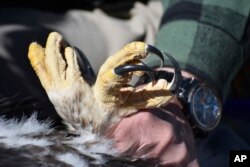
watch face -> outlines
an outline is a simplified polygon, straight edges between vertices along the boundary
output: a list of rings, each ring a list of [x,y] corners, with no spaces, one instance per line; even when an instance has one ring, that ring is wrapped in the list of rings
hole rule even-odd
[[[197,124],[197,126],[204,130],[210,130],[216,127],[220,120],[221,114],[221,104],[219,100],[212,90],[204,86],[205,87],[198,87],[194,92],[191,98],[191,114],[193,115],[194,119],[194,120]]]

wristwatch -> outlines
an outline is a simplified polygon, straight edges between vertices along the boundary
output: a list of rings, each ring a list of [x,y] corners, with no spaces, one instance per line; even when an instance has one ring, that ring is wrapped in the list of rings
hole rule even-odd
[[[181,69],[177,61],[169,54],[165,52],[159,52],[169,59],[173,69],[174,69],[174,73],[168,72],[163,70],[155,71],[154,78],[158,79],[162,78],[170,82],[175,83],[170,91],[178,97],[184,108],[184,113],[190,122],[191,126],[193,127],[194,133],[198,132],[199,133],[207,132],[213,129],[217,126],[220,121],[222,113],[222,107],[220,99],[215,90],[206,83],[194,78],[185,78],[181,73]],[[147,82],[148,78],[144,76],[143,83]]]
[[[198,129],[198,131],[202,130],[204,132],[209,131],[213,129],[217,126],[220,121],[222,113],[222,107],[220,99],[216,92],[216,91],[207,85],[196,79],[192,78],[183,78],[181,85],[177,93],[177,95],[179,99],[183,105],[186,110],[186,115],[194,129]]]

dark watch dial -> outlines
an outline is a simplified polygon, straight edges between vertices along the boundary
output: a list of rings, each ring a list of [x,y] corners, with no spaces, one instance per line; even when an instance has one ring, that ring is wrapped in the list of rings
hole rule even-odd
[[[194,90],[190,99],[191,109],[191,113],[193,116],[194,120],[199,128],[200,128],[207,131],[208,130],[210,130],[216,127],[220,120],[221,114],[221,104],[219,100],[215,94],[212,90],[204,86],[199,86],[198,88]]]

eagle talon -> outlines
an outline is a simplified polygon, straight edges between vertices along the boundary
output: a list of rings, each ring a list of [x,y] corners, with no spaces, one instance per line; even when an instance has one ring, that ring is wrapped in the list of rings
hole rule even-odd
[[[164,51],[164,55],[166,55],[169,59],[173,66],[174,70],[174,75],[171,83],[171,87],[169,89],[173,94],[177,94],[175,93],[178,92],[179,89],[182,81],[182,78],[181,69],[177,61],[169,54],[165,52]]]
[[[161,64],[159,68],[163,67],[164,61],[164,57],[161,51],[157,48],[153,46],[148,44],[147,51],[151,53],[153,53],[161,59]]]
[[[174,95],[178,90],[180,86],[182,79],[181,74],[181,70],[179,65],[177,61],[169,54],[165,52],[161,52],[160,50],[155,47],[151,45],[148,45],[147,50],[148,51],[155,54],[156,55],[161,58],[161,64],[159,68],[163,68],[164,58],[163,54],[164,55],[169,59],[174,69],[174,75],[171,83],[171,87],[169,89]],[[157,71],[154,70],[142,62],[142,65],[133,65],[127,64],[129,65],[123,65],[119,66],[114,69],[115,74],[122,76],[123,75],[130,72],[139,71],[144,71],[149,77],[151,81],[151,82],[155,82],[155,78],[154,75],[156,75]]]
[[[115,68],[114,71],[116,75],[120,75],[121,76],[127,73],[137,71],[141,71],[146,72],[146,73],[150,78],[152,82],[155,82],[154,72],[156,72],[151,68],[146,65],[146,64],[139,60],[139,63],[140,61],[142,65],[132,64],[121,65]],[[151,45],[147,44],[146,46],[146,50],[147,54],[149,53],[153,53],[160,58],[161,62],[160,68],[162,67],[164,62],[164,58],[162,52],[155,47]]]

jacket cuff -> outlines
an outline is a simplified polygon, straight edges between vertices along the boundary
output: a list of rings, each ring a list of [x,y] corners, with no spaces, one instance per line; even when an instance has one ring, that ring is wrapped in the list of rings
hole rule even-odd
[[[166,10],[163,17],[161,26],[156,38],[156,46],[163,51],[172,55],[179,63],[182,69],[193,74],[210,85],[215,88],[222,99],[224,101],[228,93],[231,82],[246,58],[242,45],[241,39],[243,37],[249,11],[250,2],[248,2],[247,9],[240,3],[235,2],[233,5],[239,6],[240,5],[245,13],[241,13],[236,10],[223,7],[225,6],[194,3],[191,1],[182,1],[171,4],[170,1],[165,6]],[[150,57],[145,61],[152,66],[158,66],[159,61]],[[165,66],[171,66],[170,62],[166,59]]]

